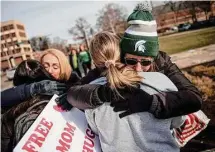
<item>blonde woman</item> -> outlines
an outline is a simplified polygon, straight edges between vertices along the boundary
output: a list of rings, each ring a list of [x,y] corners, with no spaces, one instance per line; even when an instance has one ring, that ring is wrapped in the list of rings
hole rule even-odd
[[[41,57],[40,61],[45,68],[48,72],[50,74],[54,77],[55,81],[48,80],[44,80],[39,82],[37,82],[30,84],[25,84],[21,85],[5,90],[1,92],[2,100],[4,100],[5,105],[2,105],[7,109],[8,109],[17,104],[34,96],[42,94],[51,95],[57,94],[60,95],[65,92],[66,92],[67,87],[65,83],[70,86],[75,84],[76,83],[80,80],[79,76],[74,72],[73,73],[71,67],[67,58],[62,51],[55,49],[47,49]],[[13,96],[10,95],[12,94]]]
[[[120,119],[117,113],[113,111],[113,107],[110,106],[110,103],[104,103],[97,108],[85,110],[86,117],[89,124],[92,129],[99,137],[101,143],[102,151],[107,152],[117,152],[121,151],[138,152],[148,151],[152,152],[154,151],[159,152],[169,151],[173,152],[180,151],[171,132],[171,128],[176,127],[172,124],[182,125],[183,119],[179,118],[159,120],[154,117],[151,113],[145,112],[133,114]],[[118,39],[112,34],[108,32],[102,32],[95,35],[90,45],[90,53],[96,67],[103,69],[101,72],[104,77],[98,79],[92,82],[94,84],[108,85],[113,91],[115,98],[125,98],[121,96],[121,92],[129,92],[131,95],[140,85],[143,90],[150,94],[154,94],[160,91],[177,90],[177,89],[169,79],[161,73],[154,72],[142,73],[138,73],[128,66],[124,66],[119,60],[120,56],[119,43]],[[68,95],[69,103],[76,106],[71,93],[69,90]],[[172,123],[177,120],[178,123]]]
[[[40,61],[47,71],[57,80],[62,82],[66,82],[72,84],[73,84],[79,80],[80,79],[76,73],[71,71],[73,70],[72,69],[69,63],[68,59],[62,51],[55,49],[47,49],[42,56],[41,55]]]

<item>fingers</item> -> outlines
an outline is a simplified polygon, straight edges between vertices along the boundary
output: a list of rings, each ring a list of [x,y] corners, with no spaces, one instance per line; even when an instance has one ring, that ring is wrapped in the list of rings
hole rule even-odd
[[[113,111],[116,112],[125,111],[121,113],[120,112],[119,117],[122,118],[131,114],[132,114],[129,109],[129,105],[128,101],[124,101],[126,100],[123,101],[113,102],[109,105],[113,107]]]
[[[61,106],[63,110],[71,110],[73,106],[68,103],[65,103]]]
[[[67,95],[65,92],[64,94],[63,94],[55,99],[56,103],[61,104],[62,104],[66,101]]]
[[[56,86],[58,87],[62,87],[66,88],[66,85],[63,83],[56,82]]]
[[[59,89],[58,89],[50,91],[50,93],[51,93],[55,94],[60,95],[60,99],[62,95],[66,94],[66,89],[61,89],[63,88]]]
[[[57,86],[53,87],[53,90],[66,90],[68,89],[64,86],[56,87]]]
[[[65,93],[63,94],[57,98],[55,100],[58,106],[60,106],[62,110],[71,110],[72,109],[72,105],[69,104],[67,100],[67,94]]]
[[[61,104],[58,102],[60,102],[59,98],[56,98],[55,101],[57,104],[57,105]]]
[[[125,117],[131,114],[129,110],[126,111],[119,114],[120,119],[121,118]]]
[[[65,88],[66,88],[66,84],[55,81],[49,81],[47,80],[46,84],[49,85],[50,85],[54,88],[62,88],[60,87]]]
[[[64,94],[66,92],[64,91],[56,91],[55,94],[60,95]]]
[[[129,107],[128,101],[120,101],[116,102],[111,102],[110,106],[111,106],[117,109],[118,108],[125,109],[126,111]]]
[[[125,109],[126,108],[114,107],[113,110],[115,112],[123,111],[127,110],[127,108]]]

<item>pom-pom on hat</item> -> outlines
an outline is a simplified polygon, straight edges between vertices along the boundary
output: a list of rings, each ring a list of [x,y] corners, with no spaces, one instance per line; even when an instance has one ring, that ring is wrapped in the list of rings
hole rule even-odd
[[[124,62],[124,57],[126,53],[127,53],[139,56],[149,56],[154,58],[157,56],[159,48],[158,42],[157,25],[151,13],[151,8],[147,2],[143,2],[145,3],[139,3],[134,10],[132,14],[131,13],[127,20],[129,26],[126,30],[122,38],[120,43],[121,51],[121,61]]]

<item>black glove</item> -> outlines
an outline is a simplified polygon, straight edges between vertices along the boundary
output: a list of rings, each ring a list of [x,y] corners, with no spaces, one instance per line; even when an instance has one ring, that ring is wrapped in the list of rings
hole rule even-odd
[[[110,88],[107,84],[103,85],[99,85],[97,89],[93,92],[92,100],[92,104],[97,106],[103,104],[105,102],[111,102],[119,100],[119,97],[115,91]]]
[[[154,96],[150,95],[144,91],[138,88],[132,88],[131,90],[127,91],[120,91],[120,93],[123,98],[121,98],[117,101],[115,100],[111,102],[111,106],[115,108],[113,110],[116,112],[123,111],[125,112],[120,113],[119,116],[121,118],[134,113],[149,111],[152,103],[153,97]]]
[[[67,93],[66,93],[64,94],[63,94],[55,99],[56,102],[58,106],[59,106],[64,110],[71,110],[73,106],[67,101]]]
[[[102,103],[100,104],[99,101],[97,101],[95,96],[97,95],[97,91],[96,91],[100,85],[94,84],[88,84],[84,85],[79,85],[71,87],[68,92],[68,102],[74,106],[75,107],[84,110],[84,109],[95,108],[97,106],[102,104]]]
[[[58,81],[42,80],[44,81],[36,82],[28,85],[30,85],[30,92],[31,96],[40,95],[53,95],[55,94],[60,95],[67,91],[65,90],[67,89],[65,84],[57,82]]]

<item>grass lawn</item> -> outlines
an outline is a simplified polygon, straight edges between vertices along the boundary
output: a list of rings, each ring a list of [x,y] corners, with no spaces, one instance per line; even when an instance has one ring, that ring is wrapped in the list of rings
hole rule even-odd
[[[211,28],[206,28],[193,31],[188,31],[165,36],[160,36],[159,39],[160,50],[167,52],[168,54],[172,54],[197,48],[205,46],[212,44],[215,44],[215,27],[209,27]]]

